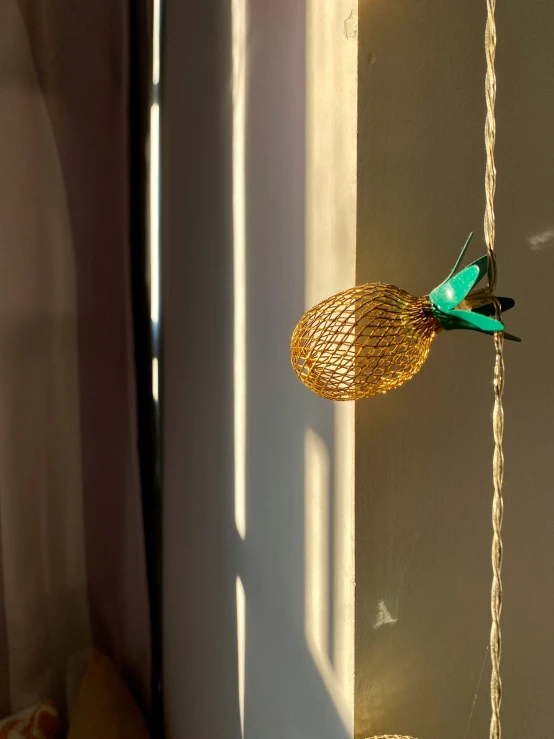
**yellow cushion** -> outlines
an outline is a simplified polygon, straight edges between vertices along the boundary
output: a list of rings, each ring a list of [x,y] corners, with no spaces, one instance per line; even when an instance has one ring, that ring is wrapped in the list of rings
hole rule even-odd
[[[142,715],[120,675],[110,661],[100,653],[94,651],[82,682],[75,706],[71,716],[68,739],[148,739],[149,735]]]
[[[58,713],[54,705],[51,701],[44,701],[39,705],[10,717],[0,722],[0,739],[56,739],[59,728],[59,720]]]

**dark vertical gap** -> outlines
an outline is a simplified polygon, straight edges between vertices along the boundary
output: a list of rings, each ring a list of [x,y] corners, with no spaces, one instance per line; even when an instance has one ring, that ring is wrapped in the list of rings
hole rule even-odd
[[[151,730],[156,739],[163,737],[162,648],[162,581],[160,441],[158,410],[152,395],[152,360],[158,351],[158,336],[153,329],[150,316],[148,187],[149,179],[148,143],[150,111],[152,96],[152,0],[133,0],[129,3],[130,29],[129,128],[130,132],[130,262],[132,288],[132,306],[134,339],[139,458],[151,631]]]

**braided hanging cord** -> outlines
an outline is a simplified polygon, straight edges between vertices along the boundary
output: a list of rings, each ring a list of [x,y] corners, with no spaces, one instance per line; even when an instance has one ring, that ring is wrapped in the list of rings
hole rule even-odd
[[[503,427],[504,423],[502,402],[504,383],[503,332],[497,332],[494,337],[495,353],[494,384],[493,432],[494,440],[493,469],[493,495],[492,518],[493,527],[492,560],[493,577],[491,593],[491,609],[492,623],[490,637],[490,649],[492,666],[491,677],[491,708],[490,739],[501,739],[501,729],[500,712],[502,696],[502,683],[500,673],[501,649],[502,643],[501,638],[500,619],[502,607],[502,586],[501,575],[503,548],[501,534],[503,514],[503,499],[502,492],[504,459],[503,454]],[[489,261],[489,291],[494,292],[496,283],[495,224],[494,201],[496,185],[496,170],[494,156],[496,133],[495,111],[496,93],[496,77],[495,70],[496,38],[495,12],[496,0],[487,0],[487,20],[485,37],[486,69],[485,91],[487,108],[485,130],[486,167],[485,182],[486,203],[484,221],[484,232]],[[498,303],[496,303],[497,318],[500,314]]]

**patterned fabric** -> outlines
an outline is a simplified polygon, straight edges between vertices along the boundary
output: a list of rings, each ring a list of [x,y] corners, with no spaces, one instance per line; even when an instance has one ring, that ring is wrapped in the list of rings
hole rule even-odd
[[[0,739],[55,739],[59,730],[59,720],[58,713],[54,705],[51,701],[44,701],[43,703],[4,720],[0,724]]]

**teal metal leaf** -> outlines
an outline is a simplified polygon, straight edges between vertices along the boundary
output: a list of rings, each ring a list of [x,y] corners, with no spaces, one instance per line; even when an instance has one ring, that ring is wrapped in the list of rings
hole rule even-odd
[[[488,266],[488,255],[485,254],[481,257],[473,262],[467,267],[477,266],[479,270],[479,274],[474,284],[475,285],[487,274]]]
[[[470,265],[458,274],[450,278],[432,291],[429,296],[432,303],[438,307],[441,311],[447,311],[456,307],[467,295],[476,283],[479,278],[480,271],[477,265]]]
[[[490,302],[487,303],[474,308],[473,307],[473,312],[480,313],[487,316],[495,316],[495,308],[494,303],[491,296]],[[515,306],[515,302],[512,298],[500,297],[495,298],[499,303],[501,312],[503,313]]]
[[[496,331],[504,331],[504,325],[499,321],[479,313],[463,310],[453,310],[448,312],[448,315],[451,319],[463,321],[475,329],[487,333],[493,333]]]
[[[431,292],[429,296],[432,302],[441,310],[449,310],[456,307],[485,275],[488,268],[488,256],[484,255],[474,262],[466,267],[459,273],[455,276],[451,276]]]
[[[473,232],[471,232],[468,237],[452,270],[445,281],[446,282],[457,272],[458,268],[461,263],[471,241],[473,236]]]
[[[484,255],[468,266],[458,272],[459,267],[471,240],[473,234],[470,234],[448,278],[428,295],[432,305],[433,314],[443,329],[448,330],[463,329],[472,330],[488,334],[500,331],[504,332],[505,338],[515,341],[521,341],[516,337],[505,333],[503,323],[496,319],[495,298],[485,289],[470,293],[482,278],[487,274],[489,261],[488,255]],[[514,306],[515,302],[510,298],[496,298],[501,312],[508,310]],[[456,309],[468,297],[464,305],[466,309]]]

